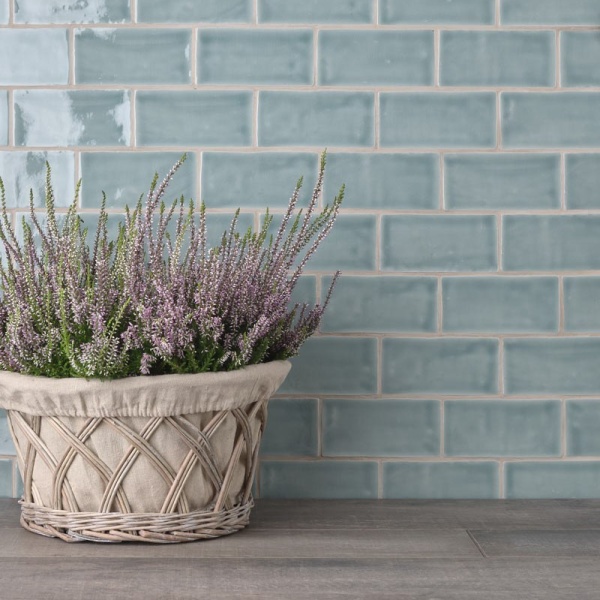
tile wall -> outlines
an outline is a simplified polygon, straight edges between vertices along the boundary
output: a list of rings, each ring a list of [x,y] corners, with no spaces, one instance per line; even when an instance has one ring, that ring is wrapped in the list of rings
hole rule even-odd
[[[306,344],[278,398],[272,402],[257,490],[260,496],[299,498],[505,498],[600,497],[600,1],[587,0],[0,0],[0,166],[15,219],[25,210],[30,186],[39,200],[45,160],[51,161],[60,206],[68,204],[78,178],[83,177],[81,209],[92,224],[103,189],[116,216],[143,191],[155,170],[165,172],[184,150],[190,155],[172,190],[207,201],[215,239],[240,205],[243,224],[256,224],[265,205],[281,212],[298,177],[304,173],[307,189],[314,183],[319,151],[329,148],[327,199],[345,181],[348,190],[342,217],[299,286],[298,299],[321,299],[336,267],[345,271],[319,334]],[[18,495],[19,483],[4,414],[0,418],[0,496]]]

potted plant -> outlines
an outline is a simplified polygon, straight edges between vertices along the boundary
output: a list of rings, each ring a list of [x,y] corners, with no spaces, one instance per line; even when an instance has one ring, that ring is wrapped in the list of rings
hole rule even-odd
[[[316,186],[305,213],[296,209],[303,180],[299,180],[280,225],[271,236],[272,216],[267,212],[258,232],[237,233],[238,212],[218,247],[208,248],[205,207],[185,203],[183,197],[167,206],[164,199],[169,183],[185,157],[174,166],[159,186],[156,175],[146,199],[127,211],[114,239],[110,239],[104,199],[92,244],[77,208],[79,186],[69,210],[57,216],[49,166],[46,179],[45,223],[31,205],[30,215],[21,222],[21,234],[12,226],[1,181],[0,239],[5,249],[0,271],[0,405],[6,409],[24,484],[21,524],[32,532],[69,541],[139,541],[165,543],[212,538],[235,532],[247,525],[252,504],[252,486],[269,397],[279,388],[290,368],[288,360],[317,328],[326,305],[290,305],[291,294],[308,260],[334,225],[344,191],[322,210],[318,208],[326,162],[323,152]]]

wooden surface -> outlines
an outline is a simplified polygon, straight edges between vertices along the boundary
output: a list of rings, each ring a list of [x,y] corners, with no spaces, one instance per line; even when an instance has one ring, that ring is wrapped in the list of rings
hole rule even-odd
[[[600,501],[257,501],[250,528],[233,536],[212,541],[170,546],[74,544],[38,537],[18,527],[18,506],[14,500],[0,500],[0,600],[103,600],[107,599],[150,600],[300,599],[331,600],[376,598],[406,600],[542,600],[598,600],[600,593]]]

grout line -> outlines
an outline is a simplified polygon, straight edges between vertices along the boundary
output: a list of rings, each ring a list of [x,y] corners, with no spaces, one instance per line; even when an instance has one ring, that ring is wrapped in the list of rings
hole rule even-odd
[[[317,303],[320,303],[322,299],[323,291],[322,279],[323,275],[316,275],[315,278],[315,299]]]
[[[505,394],[505,386],[504,382],[505,378],[504,353],[504,339],[499,337],[498,342],[498,393],[502,398]]]
[[[68,84],[74,86],[75,84],[75,32],[73,28],[69,28],[68,31],[68,54],[69,58],[68,73]]]
[[[137,123],[136,103],[137,99],[137,91],[133,90],[129,96],[130,104],[130,145],[133,149],[137,143],[136,135]]]
[[[322,444],[323,436],[323,401],[320,397],[317,400],[317,457],[322,458],[323,456],[323,442]]]
[[[434,55],[434,72],[433,83],[434,87],[440,87],[440,65],[441,61],[440,52],[440,31],[435,29],[433,38],[434,44],[434,49],[433,47]]]
[[[505,470],[505,460],[500,459],[499,462],[499,499],[505,499],[506,490],[505,479],[506,475]],[[531,459],[526,459],[529,460]]]
[[[495,28],[500,28],[501,16],[501,8],[500,4],[501,0],[495,0],[495,7],[494,24]]]
[[[502,147],[502,126],[501,103],[501,96],[499,90],[496,94],[496,149],[501,151]]]
[[[561,88],[561,61],[560,57],[561,55],[561,32],[557,29],[555,33],[555,89]]]
[[[382,216],[379,214],[376,218],[375,231],[375,270],[379,273],[382,269],[382,258],[381,254],[382,240]]]
[[[313,71],[313,87],[317,87],[319,79],[318,76],[319,72],[318,61],[319,54],[318,50],[319,38],[319,30],[315,27],[313,29],[312,52],[313,50],[313,65],[312,63]]]
[[[379,150],[381,141],[381,122],[380,109],[381,99],[379,91],[375,91],[374,96],[374,148]]]
[[[377,497],[379,499],[383,499],[383,459],[382,461],[381,459],[377,461],[378,478]]]
[[[380,9],[379,0],[373,0],[373,7],[372,7],[374,19],[374,24],[379,26],[380,22]]]
[[[437,321],[437,333],[442,335],[443,331],[443,280],[441,276],[438,276],[437,279],[436,301],[437,307],[437,312],[438,316]]]
[[[8,90],[7,95],[7,107],[8,117],[7,121],[8,135],[8,147],[15,147],[15,113],[14,94],[13,90]]]
[[[195,28],[191,30],[190,47],[190,70],[191,82],[193,86],[197,86],[198,82],[198,69],[199,67],[197,58],[198,56],[198,41],[199,31]]]
[[[258,0],[252,0],[252,22],[254,25],[258,24]]]
[[[497,238],[496,242],[497,246],[496,248],[497,256],[497,273],[503,272],[503,217],[501,213],[497,213],[496,232]]]
[[[196,177],[196,190],[197,196],[196,196],[199,200],[198,204],[202,202],[203,197],[202,190],[202,177],[203,163],[204,153],[200,152],[197,158]]]
[[[13,27],[15,23],[15,12],[16,14],[15,6],[16,0],[9,0],[8,4],[9,10],[9,16],[8,25],[9,27]]]
[[[439,401],[440,409],[440,450],[439,457],[446,457],[445,446],[445,400],[443,399]]]
[[[566,400],[564,397],[561,401],[561,433],[560,431],[561,439],[561,454],[560,458],[564,459],[567,455],[567,427],[566,404]]]
[[[564,152],[560,154],[560,202],[561,210],[566,211],[567,207],[566,198],[566,156]]]
[[[565,333],[565,311],[564,288],[564,277],[561,275],[559,275],[558,279],[559,311],[559,333]]]
[[[376,462],[380,460],[384,463],[420,463],[424,464],[433,463],[494,463],[498,464],[503,474],[505,464],[534,462],[545,463],[559,462],[565,464],[600,463],[600,456],[561,457],[557,456],[504,456],[500,459],[488,456],[410,456],[393,457],[387,456],[328,456],[324,457],[279,455],[262,455],[263,460],[283,462],[319,462],[325,459],[332,462]],[[499,490],[504,496],[504,476]]]
[[[376,395],[380,398],[383,394],[382,386],[383,372],[383,336],[377,336],[377,343],[376,352],[377,364],[376,362],[377,371],[376,375],[377,379],[376,385],[377,385],[376,391]]]
[[[252,148],[254,149],[258,147],[258,120],[259,92],[255,90],[252,95]]]
[[[81,152],[77,151],[78,152],[74,152],[74,184],[76,188],[77,184],[81,177],[81,170],[82,172],[81,163]],[[79,205],[79,209],[83,208],[82,207],[82,195],[80,192]]]
[[[137,24],[138,20],[137,5],[137,0],[129,0],[130,2],[130,7],[131,19],[132,23],[133,23]]]
[[[439,168],[440,172],[439,189],[439,210],[445,211],[445,154],[443,151],[439,153]]]

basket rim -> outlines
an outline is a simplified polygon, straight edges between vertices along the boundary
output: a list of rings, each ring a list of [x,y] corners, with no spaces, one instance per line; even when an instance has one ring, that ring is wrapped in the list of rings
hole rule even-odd
[[[187,374],[175,374],[151,376],[137,376],[111,380],[72,378],[52,378],[28,375],[0,370],[0,408],[38,416],[93,417],[160,417],[223,410],[231,410],[255,402],[270,398],[283,382],[292,367],[288,360],[278,360],[244,367],[233,371]]]

